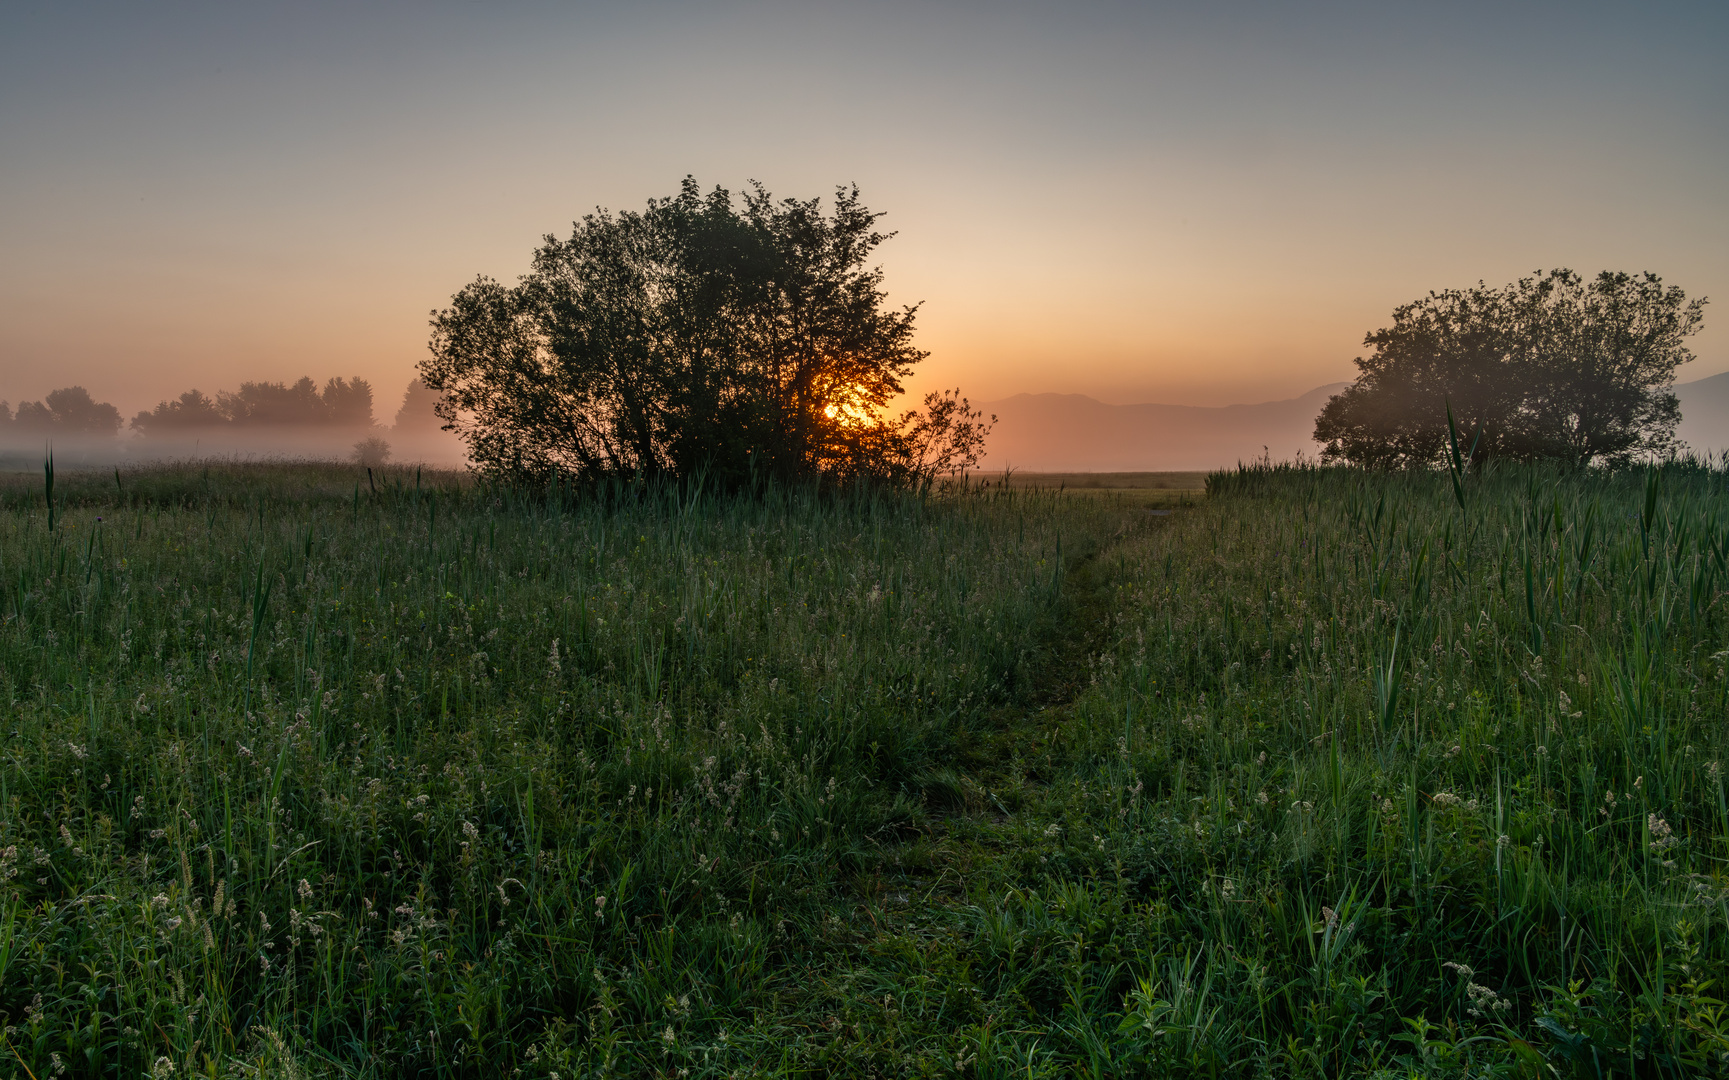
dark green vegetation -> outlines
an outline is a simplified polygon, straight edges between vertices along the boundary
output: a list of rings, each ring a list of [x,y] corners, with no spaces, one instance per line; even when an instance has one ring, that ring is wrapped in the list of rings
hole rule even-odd
[[[560,478],[697,477],[732,490],[762,480],[872,481],[905,488],[976,465],[989,425],[956,391],[926,395],[924,407],[891,419],[883,412],[926,353],[913,344],[916,307],[889,307],[881,270],[867,263],[886,235],[853,187],[837,189],[830,211],[819,200],[775,199],[758,184],[738,198],[718,187],[705,196],[688,176],[677,196],[650,200],[642,212],[594,213],[574,225],[568,241],[549,236],[515,287],[480,277],[433,315],[429,357],[418,365],[424,385],[442,395],[437,410],[467,445],[469,459],[483,476],[541,487]]]
[[[0,495],[0,999],[5,1057],[35,1074],[134,1075],[863,1075],[1684,1076],[1723,1072],[1729,1029],[1715,1000],[1726,954],[1725,625],[1717,600],[1729,573],[1729,475],[1679,465],[1647,476],[1491,468],[1456,491],[1446,476],[1262,468],[1212,477],[1206,502],[1157,516],[1125,498],[997,489],[916,499],[779,492],[752,501],[655,487],[549,500],[395,471],[373,488],[336,468],[238,467],[58,476],[52,533],[39,479]]]
[[[1479,459],[1627,465],[1634,460],[1673,456],[1680,403],[1671,390],[1676,370],[1693,358],[1684,341],[1702,327],[1705,298],[1688,301],[1679,287],[1664,287],[1657,275],[1603,272],[1588,282],[1570,270],[1561,269],[1494,289],[1483,285],[1434,293],[1394,310],[1392,326],[1368,333],[1363,343],[1375,351],[1357,360],[1359,379],[1329,400],[1317,420],[1314,439],[1323,445],[1323,459],[1376,467],[1439,467],[1447,451],[1449,407],[1474,434]]]

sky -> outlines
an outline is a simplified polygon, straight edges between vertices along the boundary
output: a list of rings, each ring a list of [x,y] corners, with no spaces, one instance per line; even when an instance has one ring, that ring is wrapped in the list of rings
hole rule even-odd
[[[373,3],[33,4],[0,0],[0,397],[16,402],[76,383],[130,414],[194,386],[210,394],[248,379],[367,377],[386,421],[426,347],[428,314],[478,274],[514,281],[540,241],[595,208],[636,208],[681,180],[808,197],[854,182],[897,236],[878,251],[892,302],[920,304],[918,343],[930,352],[910,388],[959,387],[976,402],[1026,392],[1085,393],[1113,403],[1221,404],[1282,399],[1353,376],[1364,335],[1428,290],[1507,281],[1547,268],[1650,270],[1693,295],[1729,302],[1729,10],[1715,4],[861,3]],[[1729,370],[1729,313],[1711,307],[1682,381]]]

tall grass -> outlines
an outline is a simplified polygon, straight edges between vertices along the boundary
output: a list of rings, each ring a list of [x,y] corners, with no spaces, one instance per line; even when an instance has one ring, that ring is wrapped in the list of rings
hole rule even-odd
[[[749,1036],[750,1018],[809,948],[838,889],[923,810],[908,795],[962,718],[1016,698],[1061,597],[1060,534],[1078,523],[1059,499],[1021,491],[939,501],[778,491],[742,499],[647,485],[533,499],[412,472],[368,476],[324,467],[184,467],[110,476],[61,474],[52,532],[41,485],[13,484],[0,517],[0,807],[0,1012],[7,1026],[3,1052],[40,1075],[323,1071],[502,1075],[516,1068],[733,1069],[776,1035]]]
[[[57,477],[52,532],[42,476],[0,485],[0,1051],[38,1075],[242,1075],[1697,1076],[1729,1069],[1721,980],[1729,953],[1729,801],[1725,794],[1729,472],[1687,463],[1620,475],[1508,467],[1457,477],[1262,466],[1211,476],[1204,503],[1153,516],[1129,499],[992,488],[922,500],[781,490],[743,499],[647,485],[529,498],[446,475],[227,465]]]
[[[1117,901],[1153,904],[1162,914],[1135,963],[1105,982],[1128,993],[1120,1036],[1105,1043],[1114,1059],[1176,1071],[1433,1074],[1698,1075],[1723,1071],[1729,1050],[1720,986],[1729,952],[1725,748],[1729,491],[1723,470],[1684,464],[1618,475],[1525,468],[1491,469],[1454,491],[1447,476],[1260,467],[1210,477],[1208,505],[1162,531],[1118,549],[1111,646],[1064,729],[1070,766],[1051,805],[1071,838],[1092,837],[1063,872],[1122,883]]]

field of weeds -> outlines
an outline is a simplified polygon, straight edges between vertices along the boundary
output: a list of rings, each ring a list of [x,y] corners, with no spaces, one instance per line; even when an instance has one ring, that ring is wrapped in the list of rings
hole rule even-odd
[[[1729,474],[1693,465],[1612,475],[1506,468],[1464,478],[1273,467],[1211,476],[1206,497],[1155,516],[1130,497],[996,486],[914,497],[795,490],[736,496],[642,485],[528,496],[446,474],[232,463],[96,473],[0,482],[0,1059],[27,1076],[209,1076],[1696,1076],[1729,1070],[1729,1018],[1717,1000],[1729,947],[1725,754]]]

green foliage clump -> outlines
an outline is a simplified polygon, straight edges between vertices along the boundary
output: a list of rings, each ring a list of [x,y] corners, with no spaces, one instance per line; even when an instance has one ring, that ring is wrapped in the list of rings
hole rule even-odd
[[[1664,285],[1656,275],[1605,271],[1588,281],[1570,270],[1559,269],[1502,286],[1444,290],[1395,309],[1392,325],[1369,333],[1363,342],[1374,352],[1357,360],[1359,379],[1329,400],[1316,421],[1315,440],[1323,445],[1323,459],[1373,467],[1433,468],[1441,464],[1448,441],[1449,411],[1477,434],[1481,458],[1617,465],[1672,455],[1682,448],[1673,435],[1681,412],[1671,388],[1676,370],[1693,358],[1684,341],[1702,327],[1705,298],[1688,301],[1680,288]]]
[[[881,271],[867,262],[888,237],[855,188],[839,188],[827,212],[819,199],[775,199],[758,184],[738,199],[721,187],[704,196],[688,176],[677,196],[651,200],[641,212],[596,212],[575,224],[567,240],[549,236],[516,286],[482,277],[460,291],[432,320],[431,355],[418,367],[424,386],[440,394],[436,413],[464,440],[472,466],[491,478],[542,485],[558,477],[700,476],[731,489],[772,478],[799,483],[814,477],[913,486],[975,466],[990,424],[956,392],[927,394],[922,408],[892,419],[883,412],[925,353],[912,344],[916,307],[889,308]]]

